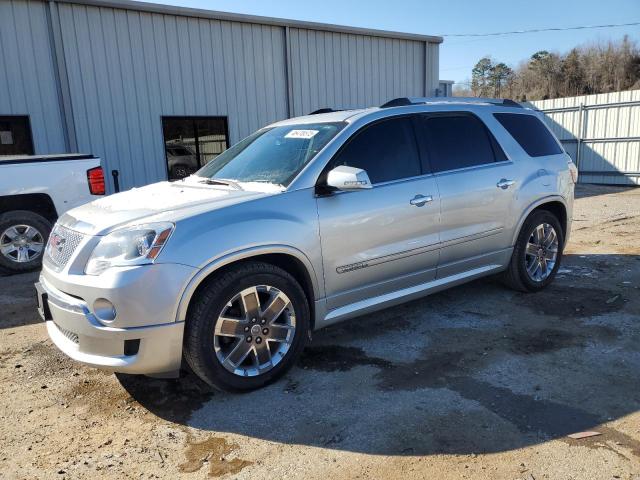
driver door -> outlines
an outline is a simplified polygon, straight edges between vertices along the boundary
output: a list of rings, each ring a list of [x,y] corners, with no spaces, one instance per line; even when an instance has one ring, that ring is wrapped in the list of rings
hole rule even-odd
[[[416,140],[413,115],[382,120],[366,126],[352,136],[331,162],[328,168],[344,165],[365,169],[370,178],[373,188],[353,191],[337,191],[317,198],[327,306],[329,310],[429,281],[435,278],[439,252],[440,202],[436,183],[432,175],[423,173]]]

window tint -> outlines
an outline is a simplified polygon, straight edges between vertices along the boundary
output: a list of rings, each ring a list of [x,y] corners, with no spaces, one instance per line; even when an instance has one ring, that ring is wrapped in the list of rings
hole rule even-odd
[[[497,144],[494,145],[483,123],[477,117],[470,115],[424,116],[424,123],[427,135],[422,138],[427,142],[431,167],[433,172],[438,172],[492,163],[496,161],[494,149],[499,152],[498,160],[504,160],[504,155]]]
[[[421,175],[416,143],[411,120],[405,117],[385,120],[367,127],[352,138],[332,163],[332,167],[343,165],[365,169],[372,183],[377,183]]]
[[[562,150],[548,130],[538,118],[532,115],[522,114],[497,113],[493,115],[521,146],[529,156],[535,157],[562,153]]]

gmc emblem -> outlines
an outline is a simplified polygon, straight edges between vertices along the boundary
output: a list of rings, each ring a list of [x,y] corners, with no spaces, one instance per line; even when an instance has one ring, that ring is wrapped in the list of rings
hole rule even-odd
[[[58,251],[58,253],[61,253],[63,249],[66,239],[58,234],[56,233],[52,233],[50,237],[50,242],[49,240],[50,245]]]

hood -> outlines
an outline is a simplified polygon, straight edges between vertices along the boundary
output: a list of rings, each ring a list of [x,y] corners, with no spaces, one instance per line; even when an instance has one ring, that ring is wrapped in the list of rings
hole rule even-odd
[[[281,190],[255,191],[237,190],[232,187],[202,184],[192,179],[178,182],[161,182],[111,195],[70,210],[59,219],[58,223],[82,233],[93,235],[101,235],[126,224],[144,223],[158,221],[174,221],[200,213],[276,193]]]

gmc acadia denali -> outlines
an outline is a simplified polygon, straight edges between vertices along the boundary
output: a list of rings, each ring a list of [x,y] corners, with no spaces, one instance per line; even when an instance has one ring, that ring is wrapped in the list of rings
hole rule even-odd
[[[274,123],[245,138],[183,181],[158,183],[103,198],[67,212],[56,222],[46,248],[42,273],[37,286],[40,310],[53,343],[76,361],[112,371],[167,376],[179,373],[183,358],[197,375],[214,387],[235,391],[254,389],[276,379],[294,364],[314,330],[354,317],[364,323],[372,312],[491,274],[501,273],[507,285],[524,292],[538,292],[554,279],[571,226],[573,195],[578,173],[571,160],[536,112],[507,99],[399,98],[377,108],[322,112]]]

